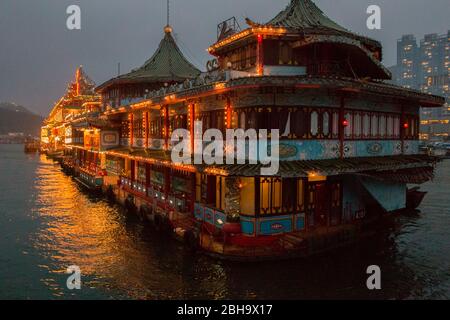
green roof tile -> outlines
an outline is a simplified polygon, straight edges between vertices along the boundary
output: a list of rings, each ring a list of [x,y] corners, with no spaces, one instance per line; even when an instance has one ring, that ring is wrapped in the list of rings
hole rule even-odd
[[[323,28],[330,28],[338,31],[349,32],[347,30],[330,19],[310,0],[292,0],[288,7],[267,23],[267,25],[280,26],[288,28],[302,29]]]

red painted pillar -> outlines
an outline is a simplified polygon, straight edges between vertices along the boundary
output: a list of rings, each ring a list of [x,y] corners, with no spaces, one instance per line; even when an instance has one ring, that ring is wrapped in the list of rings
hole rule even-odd
[[[191,152],[192,156],[194,154],[195,140],[195,130],[194,132],[195,124],[195,103],[192,103],[189,107],[190,115],[189,113],[190,125],[190,130],[191,148]]]
[[[263,35],[259,34],[257,36],[257,71],[258,75],[263,75],[264,73],[264,54],[263,39]]]
[[[164,131],[165,149],[168,150],[169,148],[169,107],[170,106],[166,105],[162,108],[164,108],[164,112],[163,110],[164,116]]]
[[[145,164],[146,176],[146,189],[148,189],[150,185],[150,175],[151,165],[148,163]]]
[[[399,128],[400,132],[401,148],[401,153],[403,156],[404,152],[404,148],[405,134],[405,130],[404,126],[405,122],[405,116],[404,107],[402,104],[401,108],[401,112]]]
[[[144,128],[145,130],[144,135],[145,143],[144,141],[145,148],[148,148],[149,146],[148,139],[149,141],[149,112],[145,112],[144,115]]]
[[[340,151],[340,158],[343,159],[344,157],[344,151],[345,131],[345,127],[344,123],[345,119],[345,97],[343,96],[342,95],[340,103],[339,118],[339,131]]]
[[[133,147],[134,143],[134,117],[133,113],[130,113],[129,116],[129,120],[130,126],[129,124],[130,131],[130,135],[129,133],[130,139],[130,147]]]
[[[228,96],[227,98],[226,115],[226,129],[231,129],[232,127],[232,113],[231,100]]]

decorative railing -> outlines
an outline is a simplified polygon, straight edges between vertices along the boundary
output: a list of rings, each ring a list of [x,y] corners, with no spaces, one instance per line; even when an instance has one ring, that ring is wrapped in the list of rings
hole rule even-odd
[[[194,208],[194,215],[197,220],[205,222],[216,227],[220,229],[222,229],[224,225],[227,221],[227,218],[225,213],[219,210],[203,204],[197,203],[195,203]]]
[[[92,176],[100,176],[102,172],[101,168],[96,167],[92,166],[87,167],[81,166],[79,168],[80,173],[83,173]]]
[[[131,193],[136,196],[142,198],[151,203],[153,203],[163,209],[172,210],[183,213],[188,211],[189,209],[187,206],[186,200],[182,197],[170,194],[166,195],[165,193],[155,189],[151,186],[131,179],[128,177],[120,176],[120,184],[126,191]]]

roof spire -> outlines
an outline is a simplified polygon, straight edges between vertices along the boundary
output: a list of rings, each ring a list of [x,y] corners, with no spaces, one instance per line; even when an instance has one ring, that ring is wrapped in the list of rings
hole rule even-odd
[[[170,25],[170,0],[167,0],[167,25]]]
[[[164,31],[166,34],[171,33],[172,33],[173,30],[171,26],[170,25],[170,0],[167,0],[167,24],[165,28],[164,27]]]

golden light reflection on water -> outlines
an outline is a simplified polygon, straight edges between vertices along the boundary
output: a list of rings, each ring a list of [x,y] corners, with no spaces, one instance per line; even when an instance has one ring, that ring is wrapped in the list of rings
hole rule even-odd
[[[113,206],[102,200],[89,198],[87,194],[82,192],[74,181],[65,175],[51,162],[41,157],[41,165],[37,170],[36,188],[37,192],[37,210],[35,214],[44,222],[41,229],[35,239],[35,248],[43,253],[49,261],[54,261],[51,265],[41,267],[49,269],[49,273],[64,275],[67,267],[73,265],[80,266],[83,277],[89,279],[87,286],[95,287],[107,284],[106,290],[118,290],[133,298],[158,298],[179,295],[184,286],[177,269],[168,270],[172,265],[171,261],[178,248],[170,248],[166,253],[157,252],[155,246],[163,249],[165,244],[144,242],[140,237],[146,231],[140,223],[128,223],[126,218],[117,207]],[[56,296],[62,295],[67,290],[50,277],[42,281],[54,291]],[[164,280],[164,286],[157,284]],[[174,250],[173,255],[168,251]],[[163,263],[167,262],[167,268]]]

